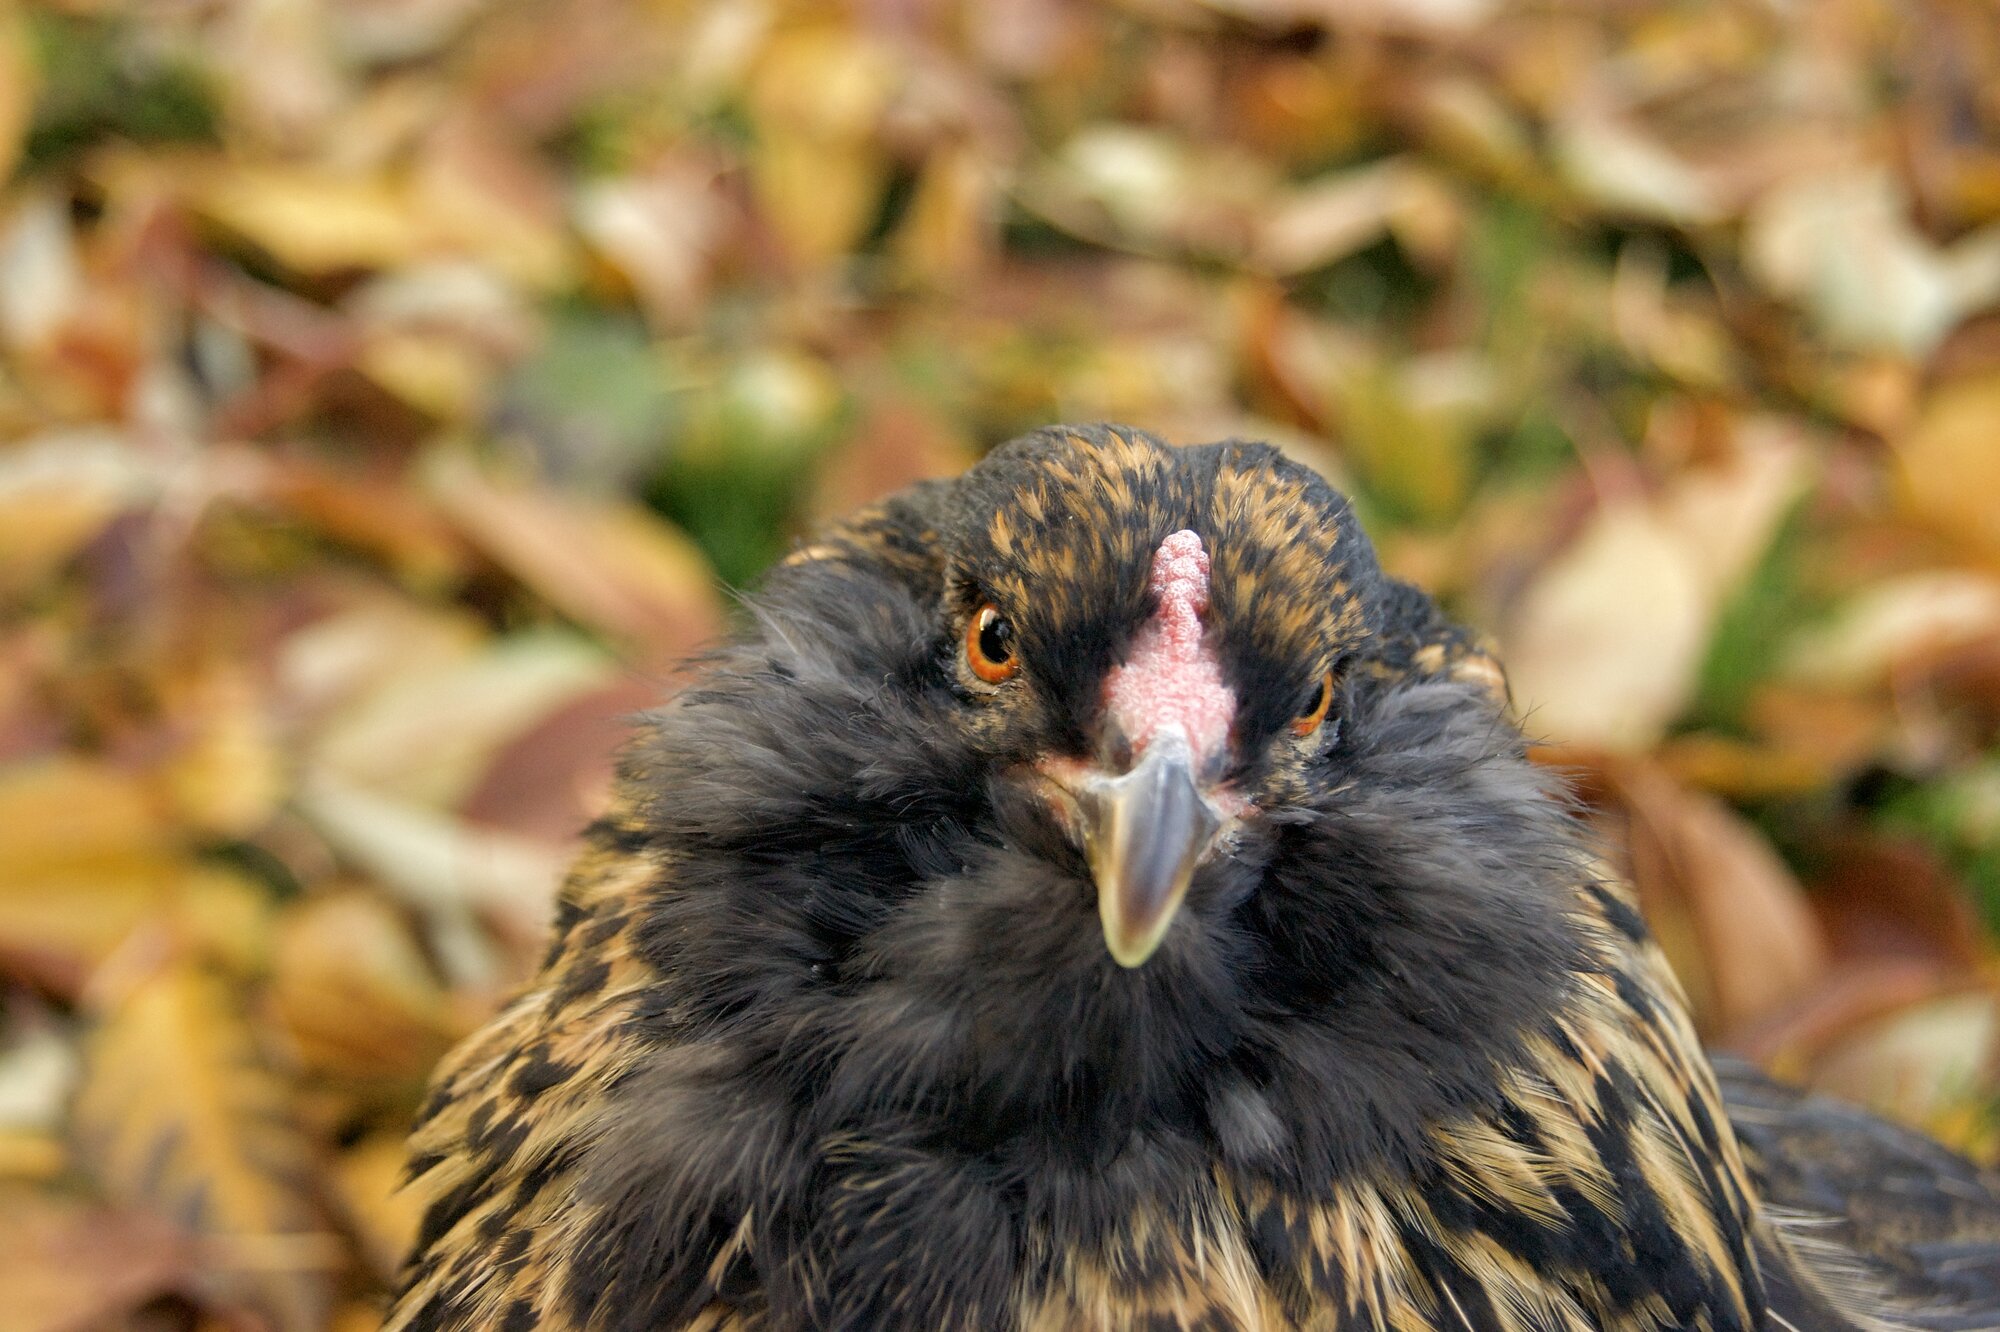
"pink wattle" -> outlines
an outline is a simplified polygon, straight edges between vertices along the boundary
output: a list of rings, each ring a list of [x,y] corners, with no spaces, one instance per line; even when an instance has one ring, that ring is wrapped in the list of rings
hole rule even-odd
[[[1158,599],[1156,613],[1138,632],[1127,660],[1108,674],[1105,685],[1107,710],[1112,721],[1140,754],[1162,726],[1177,724],[1185,731],[1198,762],[1218,752],[1226,742],[1238,700],[1223,679],[1220,661],[1205,641],[1202,617],[1208,608],[1210,563],[1199,535],[1188,529],[1167,535],[1153,557],[1149,586]]]

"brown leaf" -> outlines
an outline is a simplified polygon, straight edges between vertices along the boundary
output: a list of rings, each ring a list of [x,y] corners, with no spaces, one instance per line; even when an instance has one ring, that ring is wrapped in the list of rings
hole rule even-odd
[[[167,1219],[203,1242],[201,1281],[224,1299],[252,1304],[270,1316],[282,1332],[304,1332],[321,1326],[328,1304],[328,1273],[340,1260],[309,1199],[310,1149],[292,1119],[289,1088],[266,1064],[234,992],[219,978],[185,962],[168,962],[112,999],[86,1045],[86,1070],[72,1122],[80,1156],[109,1198]]]
[[[303,758],[310,770],[399,799],[440,808],[457,804],[486,769],[494,751],[572,701],[605,685],[614,670],[603,652],[571,634],[550,631],[498,639],[479,652],[427,666],[410,666],[330,717]]]
[[[0,1185],[0,1308],[4,1308],[6,1326],[16,1332],[88,1332],[109,1326],[124,1326],[123,1318],[143,1303],[187,1286],[195,1262],[191,1245],[171,1227],[141,1212],[117,1210],[16,1185]]]
[[[1830,869],[1815,887],[1814,906],[1825,924],[1833,950],[1844,958],[1913,958],[1932,961],[1944,969],[1970,975],[1985,964],[1990,950],[1986,935],[1964,887],[1926,846],[1915,841],[1849,836],[1828,838],[1822,850]]]
[[[1678,786],[1656,768],[1636,762],[1598,760],[1592,774],[1612,812],[1625,863],[1647,917],[1689,993],[1697,1025],[1708,1035],[1733,1032],[1797,998],[1819,981],[1829,963],[1826,941],[1799,883],[1759,832],[1719,800]]]
[[[458,813],[475,824],[506,829],[523,836],[552,843],[564,842],[605,811],[610,801],[615,755],[629,742],[637,714],[662,702],[674,690],[672,679],[626,676],[605,688],[575,698],[496,749],[479,780],[458,806]]]
[[[488,476],[460,451],[434,453],[428,475],[433,495],[474,545],[574,618],[638,649],[646,660],[669,661],[683,657],[717,630],[722,616],[712,576],[697,549],[682,534],[643,509],[623,503],[592,503]]]
[[[975,459],[972,445],[951,423],[912,399],[889,394],[872,401],[858,426],[822,458],[814,489],[812,508],[821,521],[830,521],[914,483],[957,475]]]
[[[1805,483],[1805,441],[1776,423],[1751,421],[1736,428],[1727,458],[1687,470],[1655,500],[1624,496],[1604,503],[1575,540],[1542,570],[1518,599],[1500,629],[1514,695],[1529,728],[1553,741],[1633,752],[1654,746],[1693,693],[1717,615],[1764,550]]]

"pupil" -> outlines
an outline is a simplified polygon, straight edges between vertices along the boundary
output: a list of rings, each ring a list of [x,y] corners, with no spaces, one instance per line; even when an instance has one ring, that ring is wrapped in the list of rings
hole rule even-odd
[[[1003,663],[1011,654],[1010,642],[1012,635],[1011,623],[998,616],[992,616],[982,627],[979,640],[980,651],[990,660]]]
[[[1323,679],[1319,685],[1306,708],[1302,711],[1301,715],[1308,716],[1318,711],[1325,700],[1327,692],[1327,682]]]

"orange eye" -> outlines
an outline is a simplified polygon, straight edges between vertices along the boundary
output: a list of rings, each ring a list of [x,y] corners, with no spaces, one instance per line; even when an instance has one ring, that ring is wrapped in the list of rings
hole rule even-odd
[[[969,667],[978,678],[992,684],[1002,683],[1016,674],[1019,664],[1015,648],[1013,627],[993,603],[986,603],[977,610],[968,623],[964,644],[965,657]]]
[[[1295,734],[1302,737],[1311,735],[1322,723],[1330,707],[1334,679],[1332,670],[1328,670],[1322,674],[1318,687],[1308,708],[1293,720],[1292,729]]]

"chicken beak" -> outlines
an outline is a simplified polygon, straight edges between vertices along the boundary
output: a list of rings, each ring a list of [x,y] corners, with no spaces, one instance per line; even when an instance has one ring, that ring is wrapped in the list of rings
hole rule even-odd
[[[1086,846],[1097,888],[1100,918],[1111,957],[1124,967],[1137,968],[1154,953],[1181,905],[1196,867],[1212,844],[1224,820],[1196,782],[1193,753],[1180,726],[1165,726],[1151,738],[1134,767],[1120,777],[1094,776],[1080,793]]]

